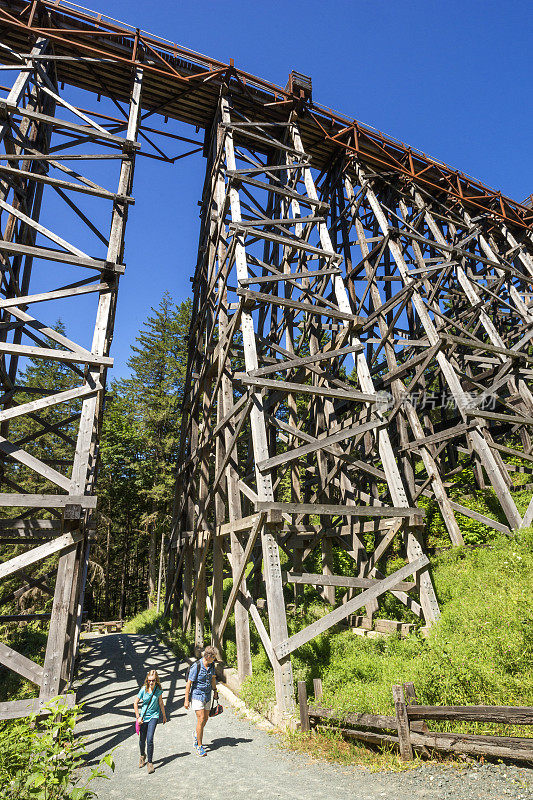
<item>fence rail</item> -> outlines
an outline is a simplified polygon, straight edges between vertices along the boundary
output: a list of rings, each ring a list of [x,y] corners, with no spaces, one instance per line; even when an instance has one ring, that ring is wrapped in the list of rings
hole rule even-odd
[[[427,754],[432,749],[448,752],[480,756],[506,758],[522,761],[533,761],[533,738],[467,734],[456,732],[430,731],[426,720],[497,723],[507,725],[533,725],[533,707],[483,706],[428,706],[418,704],[414,683],[392,686],[395,709],[395,716],[353,712],[349,714],[325,708],[319,705],[322,695],[322,682],[315,678],[314,683],[315,705],[309,705],[305,682],[298,682],[298,691],[301,731],[310,731],[312,727],[334,724],[343,736],[371,744],[391,744],[399,748],[402,760],[411,760],[415,750]]]

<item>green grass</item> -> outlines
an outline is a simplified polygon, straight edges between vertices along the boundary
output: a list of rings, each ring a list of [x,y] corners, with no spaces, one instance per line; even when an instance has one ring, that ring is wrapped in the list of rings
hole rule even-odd
[[[159,612],[155,609],[147,609],[126,622],[123,627],[123,633],[136,634],[152,633],[156,632],[164,626],[167,622],[163,616],[163,612]]]
[[[184,634],[180,628],[172,630],[169,617],[164,617],[162,612],[158,613],[156,609],[148,609],[127,621],[123,628],[123,632],[129,634],[144,634],[155,633],[161,637],[178,658],[183,658],[189,656],[192,650],[193,640],[191,633]]]
[[[526,529],[511,540],[505,537],[493,539],[489,547],[470,550],[463,548],[451,550],[433,560],[432,573],[442,613],[441,618],[424,639],[418,632],[403,640],[394,636],[377,639],[360,638],[349,630],[334,630],[318,637],[293,653],[294,680],[306,680],[308,692],[312,696],[312,678],[322,678],[324,694],[323,705],[347,712],[355,710],[373,713],[392,713],[393,707],[391,685],[413,680],[420,703],[446,705],[486,704],[493,705],[533,705],[533,615],[530,604],[533,575],[533,529]],[[258,646],[253,658],[254,674],[243,684],[243,698],[251,705],[264,710],[274,699],[273,675],[267,657]],[[300,628],[324,611],[312,608],[307,610],[304,619],[290,619],[289,628]]]

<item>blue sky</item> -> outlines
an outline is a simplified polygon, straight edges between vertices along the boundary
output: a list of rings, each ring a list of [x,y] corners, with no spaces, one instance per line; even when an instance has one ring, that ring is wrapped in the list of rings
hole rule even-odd
[[[527,0],[461,0],[342,0],[328,3],[306,0],[260,2],[237,0],[179,3],[169,0],[135,3],[124,0],[102,0],[94,9],[223,61],[233,58],[236,66],[283,86],[292,68],[312,76],[314,99],[352,118],[357,118],[476,177],[519,201],[533,191],[531,143],[532,105],[531,57],[533,9]],[[169,166],[147,159],[138,159],[134,190],[136,204],[130,214],[126,243],[127,274],[122,278],[112,354],[115,358],[114,377],[125,375],[129,348],[140,325],[167,289],[178,303],[188,296],[196,259],[199,201],[202,189],[204,164],[201,154]],[[65,322],[74,338],[79,321],[67,314]]]

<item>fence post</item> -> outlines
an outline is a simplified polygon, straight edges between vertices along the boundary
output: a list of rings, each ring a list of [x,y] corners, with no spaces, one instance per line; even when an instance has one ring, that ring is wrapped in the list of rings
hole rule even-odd
[[[407,682],[403,684],[403,688],[405,700],[407,705],[418,705],[418,701],[414,684],[413,682]]]
[[[322,686],[322,682],[320,678],[317,678],[313,679],[313,684],[315,700],[318,701],[322,699],[323,691]]]
[[[300,718],[300,724],[302,732],[310,732],[310,723],[309,718],[306,685],[305,681],[298,681],[298,695]]]
[[[405,698],[403,689],[401,685],[394,685],[392,688],[393,697],[398,725],[398,732],[401,760],[413,760],[413,751],[410,739],[409,722],[407,714]]]

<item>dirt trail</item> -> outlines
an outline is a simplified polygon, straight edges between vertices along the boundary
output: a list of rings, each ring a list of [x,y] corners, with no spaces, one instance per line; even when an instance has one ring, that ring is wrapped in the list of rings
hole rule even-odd
[[[78,684],[78,699],[84,702],[86,714],[79,727],[86,739],[91,763],[96,763],[101,756],[115,747],[116,770],[109,781],[101,781],[94,787],[100,800],[182,800],[249,800],[255,798],[291,800],[304,797],[308,800],[422,800],[521,800],[533,798],[531,770],[489,765],[469,767],[461,770],[429,765],[403,773],[379,773],[309,761],[306,757],[280,749],[277,737],[268,734],[227,707],[222,715],[208,722],[205,739],[208,756],[200,759],[194,751],[192,739],[193,718],[183,707],[186,665],[176,662],[174,655],[154,636],[118,634],[84,640]],[[168,725],[158,725],[155,742],[155,772],[151,775],[138,768],[138,739],[134,731],[133,698],[148,669],[158,669],[170,718]]]

